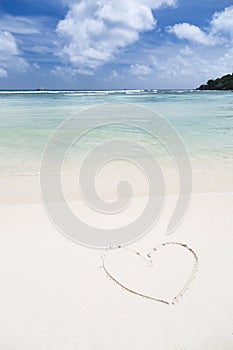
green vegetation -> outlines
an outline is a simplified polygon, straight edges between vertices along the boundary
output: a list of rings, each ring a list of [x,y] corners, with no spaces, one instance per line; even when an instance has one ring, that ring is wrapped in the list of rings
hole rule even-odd
[[[199,87],[198,90],[233,90],[233,73],[231,74],[229,74],[215,80],[212,79],[207,82],[207,84],[204,84]]]

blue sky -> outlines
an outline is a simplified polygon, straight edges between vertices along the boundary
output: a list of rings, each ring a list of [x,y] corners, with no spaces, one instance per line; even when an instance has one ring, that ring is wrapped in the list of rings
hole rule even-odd
[[[140,88],[194,88],[210,78],[233,72],[233,1],[224,0],[112,0],[0,0],[0,89],[34,89],[42,85],[49,89],[103,89]]]

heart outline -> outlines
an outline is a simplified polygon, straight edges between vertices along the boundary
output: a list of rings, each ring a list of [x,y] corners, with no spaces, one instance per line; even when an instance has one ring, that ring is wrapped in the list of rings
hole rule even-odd
[[[193,266],[189,278],[185,284],[179,292],[170,300],[161,299],[141,293],[129,288],[122,283],[113,276],[106,267],[105,262],[106,257],[108,251],[114,248],[109,248],[106,252],[106,254],[102,256],[102,267],[109,278],[119,286],[128,292],[137,296],[156,302],[162,303],[166,305],[173,306],[177,304],[189,287],[192,282],[196,277],[197,271],[198,273],[199,261],[198,256],[194,250],[186,244],[177,242],[167,242],[156,246],[151,250],[156,251],[163,247],[170,245],[179,246],[186,250],[192,255],[193,259]],[[125,249],[130,251],[138,255],[143,259],[148,262],[148,261],[152,264],[151,256],[151,252],[147,253],[148,260],[141,253],[137,251],[132,249],[119,246],[118,249]]]

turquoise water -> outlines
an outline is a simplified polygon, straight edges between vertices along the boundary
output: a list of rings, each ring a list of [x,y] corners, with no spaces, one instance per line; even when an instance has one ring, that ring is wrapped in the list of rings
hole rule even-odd
[[[79,92],[75,91],[51,92],[9,92],[5,91],[0,92],[0,176],[11,175],[34,175],[39,173],[41,156],[45,145],[53,131],[60,123],[70,116],[88,106],[106,103],[133,103],[146,106],[162,114],[173,124],[182,137],[196,169],[221,168],[231,170],[233,163],[233,91],[220,92],[175,90],[157,91],[124,91],[99,91]],[[85,150],[85,142],[95,142],[104,135],[96,133],[88,138],[80,148]],[[85,120],[82,120],[83,125],[85,129]]]

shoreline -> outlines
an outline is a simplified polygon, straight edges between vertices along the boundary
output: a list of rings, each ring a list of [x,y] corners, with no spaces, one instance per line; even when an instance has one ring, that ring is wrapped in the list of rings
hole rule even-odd
[[[39,175],[5,175],[0,177],[0,190],[1,192],[0,205],[9,204],[41,203],[40,180]],[[122,172],[114,173],[108,173],[98,179],[97,178],[96,187],[97,191],[103,200],[113,200],[117,198],[116,185],[122,180],[127,179],[132,186],[134,198],[141,198],[147,196],[148,191],[147,184],[142,175],[137,178],[136,174],[125,178]],[[231,173],[232,172],[226,173],[225,178],[219,174],[201,173],[194,173],[193,178],[193,186],[192,195],[219,194],[233,194],[233,187]],[[64,194],[68,201],[73,202],[82,200],[82,197],[77,185],[77,178],[74,174],[70,175],[65,174],[62,178],[62,186]],[[179,177],[173,172],[168,172],[165,177],[166,185],[166,196],[177,196],[179,192]],[[53,175],[48,175],[48,179],[52,179]]]

